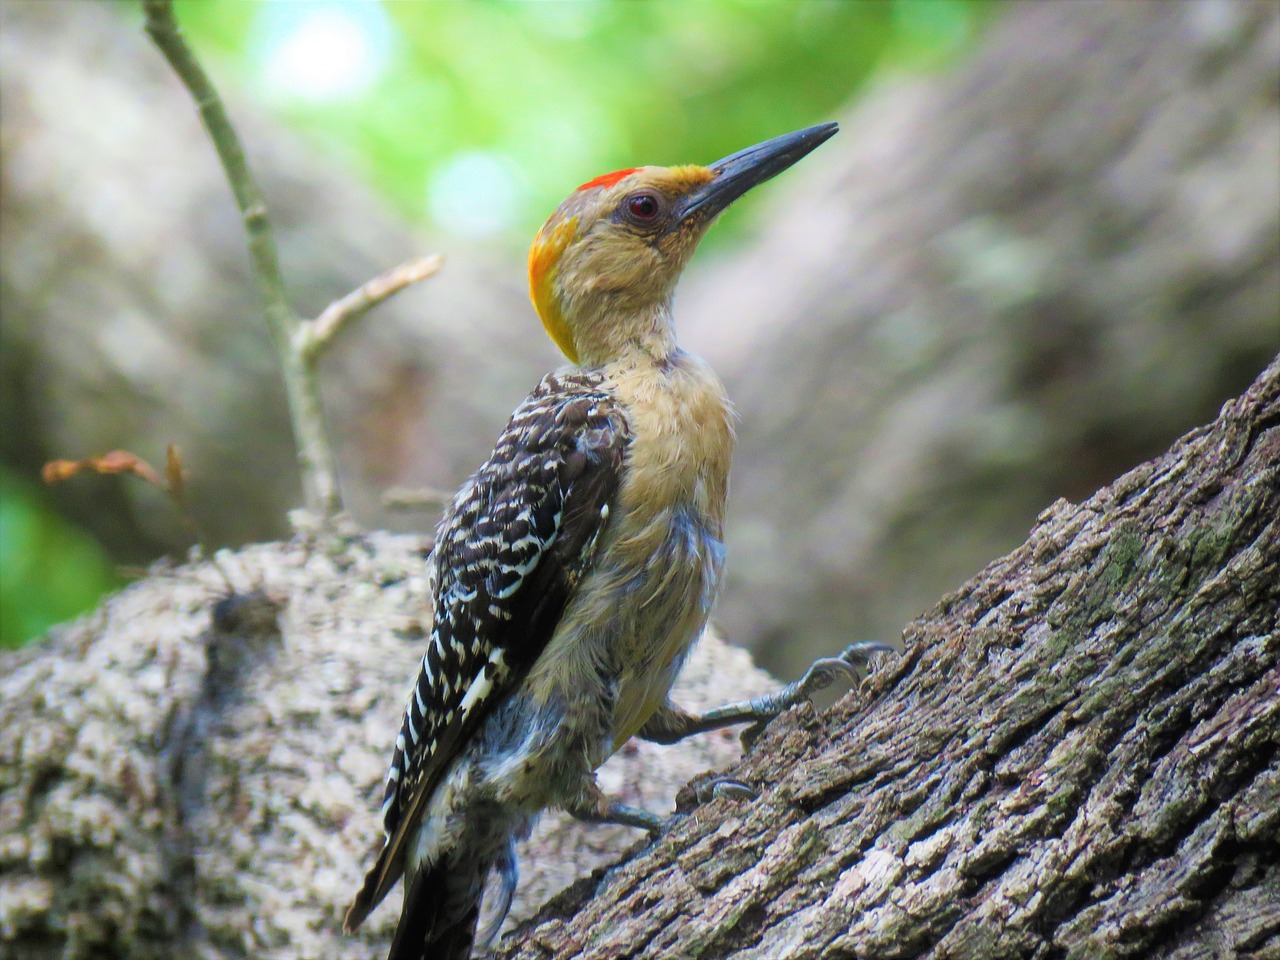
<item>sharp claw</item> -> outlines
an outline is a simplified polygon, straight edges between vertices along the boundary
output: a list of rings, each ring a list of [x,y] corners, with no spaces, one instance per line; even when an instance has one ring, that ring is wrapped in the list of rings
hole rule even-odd
[[[655,836],[659,835],[665,828],[667,821],[658,815],[644,809],[630,806],[602,797],[598,805],[565,808],[567,812],[576,819],[593,824],[614,824],[644,830]]]
[[[753,787],[741,781],[729,778],[720,778],[710,783],[712,799],[730,799],[748,801],[757,799],[760,795]]]
[[[776,693],[759,697],[745,704],[757,721],[742,732],[741,740],[744,750],[750,750],[770,720],[785,710],[811,699],[813,694],[827,688],[840,676],[844,676],[853,688],[860,684],[874,654],[897,652],[892,646],[876,641],[862,641],[848,646],[838,656],[822,658],[813,662],[803,676]]]
[[[824,689],[832,684],[839,675],[845,675],[851,684],[855,684],[861,679],[857,666],[842,657],[821,658],[813,662],[801,682],[800,687],[806,694]]]
[[[839,656],[823,658],[815,661],[798,684],[798,689],[806,698],[810,694],[827,688],[842,674],[853,687],[860,683],[873,655],[877,653],[897,653],[893,647],[877,641],[862,641],[846,647]]]
[[[698,804],[704,804],[716,799],[726,799],[744,801],[756,800],[759,795],[758,791],[743,781],[728,777],[720,777],[700,784],[695,790],[695,796]]]
[[[840,656],[846,661],[855,659],[864,664],[868,663],[872,654],[879,653],[886,653],[893,654],[897,652],[895,648],[887,644],[876,641],[863,641],[847,646]]]

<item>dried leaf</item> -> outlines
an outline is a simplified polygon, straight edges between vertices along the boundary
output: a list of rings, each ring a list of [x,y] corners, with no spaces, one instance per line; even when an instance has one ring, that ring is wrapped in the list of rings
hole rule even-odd
[[[161,489],[165,489],[165,483],[151,465],[137,455],[121,450],[114,450],[96,458],[88,458],[80,461],[56,460],[46,463],[42,469],[42,479],[46,484],[51,485],[65,481],[83,470],[107,475],[130,473]]]
[[[185,476],[181,462],[180,450],[176,444],[171,443],[167,445],[166,470],[166,476],[169,492],[176,501],[180,502],[184,501],[185,485]]]
[[[82,465],[81,461],[73,461],[60,459],[45,463],[42,468],[41,475],[44,483],[51,486],[69,479],[81,470]]]

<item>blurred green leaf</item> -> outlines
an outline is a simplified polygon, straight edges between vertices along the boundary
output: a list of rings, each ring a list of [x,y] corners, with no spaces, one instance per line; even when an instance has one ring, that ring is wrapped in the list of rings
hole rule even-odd
[[[99,545],[86,533],[55,514],[42,488],[0,469],[0,647],[15,647],[46,632],[51,626],[91,609],[104,593],[122,584]]]

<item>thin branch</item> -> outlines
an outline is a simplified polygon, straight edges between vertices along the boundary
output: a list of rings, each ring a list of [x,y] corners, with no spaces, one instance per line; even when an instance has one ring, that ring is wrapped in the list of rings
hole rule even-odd
[[[370,310],[411,285],[422,281],[436,274],[444,263],[440,255],[431,255],[404,263],[369,281],[353,292],[333,302],[314,320],[303,324],[295,334],[297,348],[308,362],[314,362],[347,324],[361,317]]]
[[[330,305],[315,321],[302,321],[289,305],[265,201],[251,174],[240,139],[212,83],[183,36],[173,11],[173,0],[142,0],[146,30],[194,98],[240,209],[248,241],[252,270],[263,300],[267,320],[280,360],[307,508],[319,519],[321,529],[328,530],[342,509],[334,455],[327,438],[316,365],[321,352],[345,325],[402,289],[439,271],[440,257],[426,257],[397,267]]]
[[[273,235],[267,216],[265,201],[250,173],[241,142],[210,79],[184,39],[173,12],[171,0],[142,0],[146,18],[145,29],[193,96],[204,124],[214,144],[244,220],[256,279],[267,307],[274,333],[282,341],[287,338],[289,325],[297,322],[288,304]]]
[[[333,456],[326,437],[317,384],[306,376],[303,363],[291,344],[300,322],[288,302],[264,197],[252,178],[241,142],[212,83],[183,36],[176,19],[171,0],[141,0],[146,18],[145,29],[195,99],[202,120],[214,145],[242,216],[248,239],[253,274],[262,294],[267,321],[280,358],[307,506],[326,520],[341,510]]]

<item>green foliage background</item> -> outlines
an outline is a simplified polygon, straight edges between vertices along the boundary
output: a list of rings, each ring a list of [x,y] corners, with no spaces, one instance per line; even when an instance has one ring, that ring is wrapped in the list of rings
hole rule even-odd
[[[505,191],[494,215],[477,232],[500,244],[521,247],[549,212],[576,184],[608,170],[645,163],[706,162],[773,135],[838,116],[859,90],[884,73],[937,67],[970,42],[995,6],[987,0],[479,0],[237,2],[177,0],[178,18],[218,83],[236,100],[258,101],[385,196],[409,220],[460,233],[467,217]],[[33,480],[0,473],[0,645],[15,645],[86,609],[120,581],[102,551],[88,536],[57,516]],[[364,65],[356,83],[330,89],[287,59],[293,40],[319,22],[329,24],[331,67],[343,67],[357,35]],[[142,24],[136,3],[119,0],[120,14]],[[87,456],[104,451],[58,451],[63,456]],[[732,220],[712,240],[733,236]]]
[[[504,164],[519,183],[520,200],[507,237],[521,244],[570,190],[595,174],[642,163],[707,162],[774,134],[831,119],[877,71],[925,68],[943,61],[970,40],[992,4],[976,0],[447,0],[363,4],[313,2],[264,4],[178,0],[179,18],[222,75],[268,101],[286,120],[347,162],[411,218],[421,217],[433,177],[459,155],[480,151]],[[377,74],[357,92],[321,96],[271,83],[272,67],[293,37],[327,12],[365,34],[377,60]]]
[[[36,483],[0,469],[0,647],[11,647],[43,633],[51,626],[92,607],[103,594],[121,583],[102,550],[90,536],[58,515]]]

